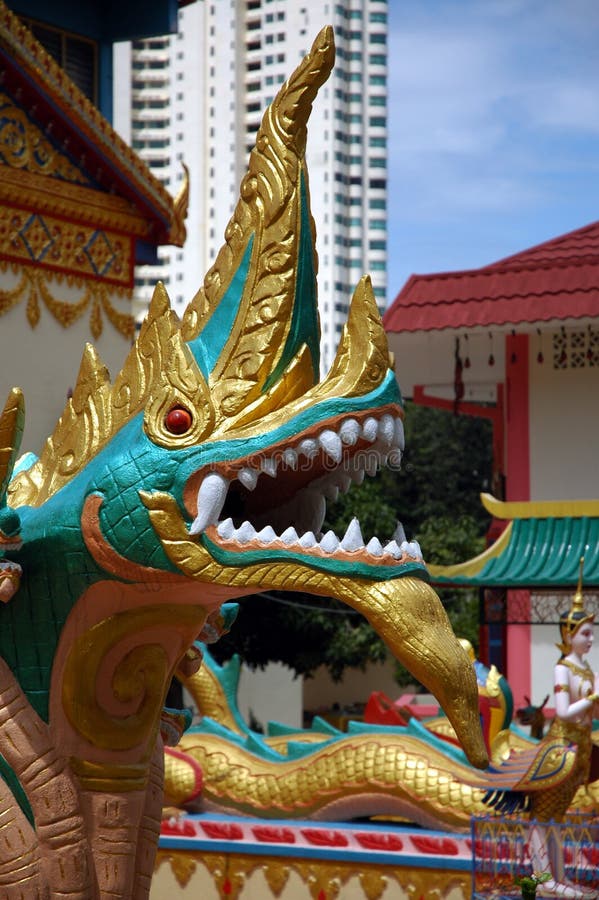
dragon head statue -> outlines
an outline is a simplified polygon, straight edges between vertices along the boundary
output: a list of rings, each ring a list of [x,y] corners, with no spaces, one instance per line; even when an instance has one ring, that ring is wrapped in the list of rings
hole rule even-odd
[[[0,610],[0,652],[41,721],[48,722],[65,757],[85,790],[132,790],[143,783],[159,730],[160,712],[171,677],[199,634],[221,627],[221,604],[261,590],[276,589],[338,598],[361,612],[384,638],[392,652],[439,698],[474,765],[485,765],[486,757],[479,726],[476,678],[470,662],[455,638],[419,555],[398,540],[364,542],[356,519],[343,537],[321,533],[327,498],[350,488],[391,460],[398,463],[403,449],[403,408],[369,277],[359,281],[331,371],[320,381],[315,242],[305,161],[306,124],[317,90],[329,75],[335,57],[332,30],[326,27],[264,116],[223,245],[203,284],[180,320],[171,309],[165,288],[157,286],[146,318],[119,375],[112,381],[93,347],[87,345],[74,391],[38,459],[29,454],[16,461],[22,418],[22,398],[16,389],[9,398],[2,422],[0,529],[5,521],[5,552],[22,571],[17,592]]]

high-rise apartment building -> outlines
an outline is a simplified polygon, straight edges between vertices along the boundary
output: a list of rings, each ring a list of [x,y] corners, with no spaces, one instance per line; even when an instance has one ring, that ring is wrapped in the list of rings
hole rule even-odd
[[[115,126],[174,193],[183,177],[183,162],[190,168],[191,187],[186,248],[162,248],[160,264],[138,269],[138,293],[146,301],[158,277],[164,279],[175,307],[182,309],[196,292],[221,245],[263,111],[310,46],[319,29],[329,23],[335,28],[337,63],[329,81],[320,90],[309,122],[308,161],[312,207],[317,229],[319,303],[322,334],[322,366],[325,371],[332,362],[354,287],[363,273],[370,272],[380,308],[385,306],[386,274],[387,0],[200,0],[180,9],[179,34],[116,46]]]

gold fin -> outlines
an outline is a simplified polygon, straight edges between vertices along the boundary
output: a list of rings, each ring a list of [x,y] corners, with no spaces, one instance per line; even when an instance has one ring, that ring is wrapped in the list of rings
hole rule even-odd
[[[10,392],[0,419],[0,505],[2,504],[19,450],[24,426],[24,399],[20,388],[13,388]]]
[[[185,309],[182,319],[182,326],[181,330],[182,336],[185,341],[191,341],[198,335],[206,323],[212,311],[210,306],[203,285],[194,296]]]
[[[322,383],[329,394],[334,390],[336,396],[346,397],[363,395],[379,386],[385,377],[388,368],[389,354],[386,336],[373,291],[370,277],[366,275],[362,277],[355,290],[352,300],[347,321],[344,327],[336,356],[328,376]]]
[[[174,217],[168,237],[168,243],[180,247],[184,246],[187,234],[186,230],[185,221],[187,217],[189,202],[189,192],[190,188],[189,179],[189,168],[182,162],[184,174],[182,185],[175,199],[173,207],[173,213]]]
[[[195,339],[207,317],[205,309],[214,310],[224,295],[245,254],[250,238],[254,239],[248,273],[238,313],[229,338],[210,378],[215,406],[226,416],[233,416],[258,397],[283,350],[292,319],[291,315],[295,294],[300,234],[302,174],[308,190],[304,161],[308,117],[318,89],[330,73],[334,60],[334,41],[332,28],[322,29],[309,53],[283,87],[264,116],[249,163],[249,170],[241,185],[239,202],[225,233],[226,240],[204,282],[204,291],[197,294],[184,316],[186,340]],[[311,221],[312,241],[316,230]]]

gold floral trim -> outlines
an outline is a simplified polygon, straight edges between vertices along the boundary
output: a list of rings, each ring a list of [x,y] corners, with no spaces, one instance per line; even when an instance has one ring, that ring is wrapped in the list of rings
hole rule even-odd
[[[90,328],[93,338],[97,340],[103,330],[103,320],[102,311],[116,330],[126,338],[133,338],[135,326],[134,318],[115,309],[110,300],[110,294],[106,285],[81,280],[85,286],[83,297],[77,302],[65,302],[54,297],[46,282],[51,279],[51,275],[26,267],[19,282],[13,289],[5,291],[0,290],[0,317],[22,302],[26,301],[26,316],[31,327],[35,328],[41,318],[40,300],[56,321],[66,329],[80,318],[91,305]],[[0,270],[5,271],[10,267],[6,261],[0,261]],[[130,291],[124,292],[122,290],[117,292],[130,297]]]
[[[83,174],[68,158],[60,154],[39,128],[32,123],[24,111],[16,106],[4,92],[0,92],[0,161],[10,167],[81,184],[90,184]]]
[[[406,867],[380,866],[341,861],[308,860],[235,854],[228,855],[189,851],[176,851],[159,849],[157,853],[155,871],[167,860],[177,881],[182,888],[187,886],[195,872],[202,866],[208,871],[221,900],[243,900],[243,888],[247,880],[254,872],[261,870],[274,898],[279,898],[283,895],[290,873],[295,872],[308,888],[312,900],[337,900],[343,887],[353,878],[360,886],[364,900],[381,900],[389,883],[394,882],[411,897],[435,897],[442,900],[457,890],[461,892],[462,898],[470,897],[470,873]]]

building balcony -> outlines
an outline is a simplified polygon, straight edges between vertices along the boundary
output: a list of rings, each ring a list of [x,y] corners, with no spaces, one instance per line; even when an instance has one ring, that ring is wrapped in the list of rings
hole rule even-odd
[[[146,108],[133,110],[132,121],[140,127],[146,126],[150,128],[155,127],[155,123],[167,121],[170,123],[169,108],[166,104],[163,108],[157,109],[150,109]]]
[[[169,81],[167,74],[168,70],[168,66],[166,66],[154,69],[145,68],[142,70],[133,70],[133,81],[143,82],[155,85],[157,84],[168,85]]]
[[[142,50],[133,50],[132,54],[132,58],[134,62],[138,61],[143,63],[158,62],[168,64],[170,56],[169,47],[157,49],[151,49],[147,48]]]

